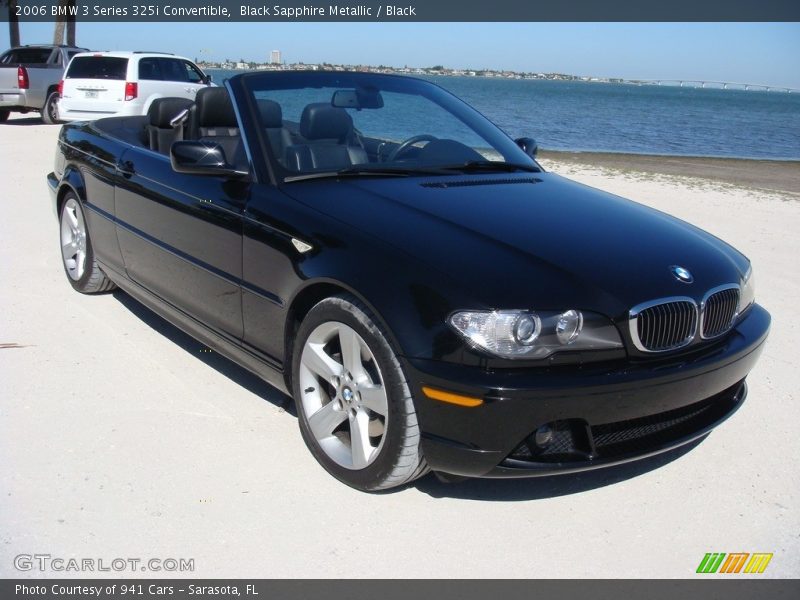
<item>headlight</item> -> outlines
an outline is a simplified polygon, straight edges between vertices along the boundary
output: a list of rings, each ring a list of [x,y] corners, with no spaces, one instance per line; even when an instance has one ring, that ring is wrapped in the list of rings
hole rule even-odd
[[[473,311],[460,311],[452,314],[448,319],[449,325],[472,345],[499,357],[513,359],[542,359],[555,352],[570,350],[580,351],[619,348],[623,345],[616,327],[603,315],[571,309],[563,312],[538,312],[522,310]]]
[[[736,312],[740,315],[744,313],[754,303],[755,295],[755,287],[752,266],[750,266],[742,280],[740,286],[740,294],[739,305]]]

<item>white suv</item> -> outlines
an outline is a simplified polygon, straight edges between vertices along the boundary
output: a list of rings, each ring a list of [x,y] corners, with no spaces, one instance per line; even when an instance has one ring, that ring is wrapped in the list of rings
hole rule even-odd
[[[70,62],[59,88],[58,118],[63,121],[90,120],[113,116],[146,115],[153,100],[162,97],[181,97],[193,99],[198,89],[211,85],[210,77],[188,59],[165,53],[146,52],[115,51],[111,52],[88,52],[76,54]]]

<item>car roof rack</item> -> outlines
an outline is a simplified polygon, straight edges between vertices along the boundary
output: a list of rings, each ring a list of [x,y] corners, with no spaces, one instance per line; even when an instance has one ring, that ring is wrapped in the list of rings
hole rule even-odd
[[[133,54],[158,54],[174,56],[174,53],[165,52],[159,51],[146,51],[136,50],[138,51],[133,51]]]

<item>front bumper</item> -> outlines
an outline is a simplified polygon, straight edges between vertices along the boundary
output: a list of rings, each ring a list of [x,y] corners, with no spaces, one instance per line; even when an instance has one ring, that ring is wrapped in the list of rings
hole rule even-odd
[[[745,378],[756,363],[768,334],[771,316],[757,304],[723,341],[691,354],[604,368],[590,365],[536,370],[497,370],[493,372],[449,363],[407,358],[403,361],[413,393],[422,434],[422,450],[432,470],[469,477],[529,477],[594,469],[639,459],[675,448],[701,437],[733,413],[746,396]],[[421,392],[422,385],[484,399],[480,407],[466,408],[430,399]],[[552,426],[556,451],[536,449],[530,436],[546,423]]]

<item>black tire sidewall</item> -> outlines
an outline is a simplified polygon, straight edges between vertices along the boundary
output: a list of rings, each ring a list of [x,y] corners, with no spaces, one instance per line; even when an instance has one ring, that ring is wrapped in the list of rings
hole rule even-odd
[[[407,383],[396,356],[373,316],[340,296],[320,302],[310,311],[298,330],[293,354],[292,369],[293,395],[297,408],[297,415],[303,439],[317,461],[332,475],[349,486],[365,491],[380,489],[382,483],[392,475],[401,451],[408,417],[402,395],[408,391]],[[307,418],[302,405],[299,374],[301,357],[307,339],[315,328],[325,322],[341,322],[353,328],[368,345],[378,364],[388,396],[388,425],[379,455],[370,465],[360,470],[347,469],[334,462],[322,449],[310,431]],[[360,319],[364,318],[375,328],[371,331]],[[334,303],[329,300],[343,302],[347,304]],[[347,311],[342,306],[349,306],[351,310]]]
[[[93,251],[92,243],[84,208],[82,203],[74,193],[70,192],[64,197],[59,215],[59,250],[61,254],[61,260],[63,269],[68,280],[74,289],[80,292],[85,292],[96,268]],[[78,208],[81,212],[86,229],[86,262],[83,276],[79,280],[74,280],[70,275],[66,266],[61,248],[61,229],[63,216],[67,203],[71,199],[75,199]]]
[[[10,110],[4,109],[0,109],[0,123],[3,123],[7,121],[10,115]]]

